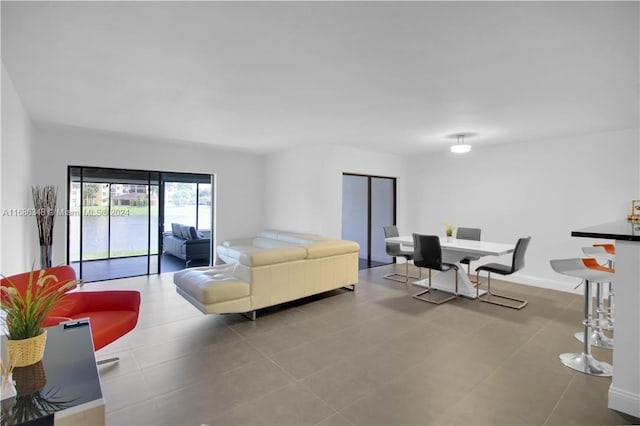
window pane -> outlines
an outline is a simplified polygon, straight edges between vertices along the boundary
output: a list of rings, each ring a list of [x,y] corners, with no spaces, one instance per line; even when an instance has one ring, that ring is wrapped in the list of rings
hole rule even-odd
[[[147,193],[148,185],[124,184],[111,184],[111,207],[110,211],[111,231],[110,258],[145,255],[148,253],[149,233],[149,216],[148,212],[149,204],[149,197]]]
[[[95,259],[103,259],[108,257],[109,243],[109,206],[108,202],[109,198],[109,185],[100,183],[83,183],[82,200],[82,239],[83,261]]]
[[[211,230],[211,205],[212,207],[211,198],[211,184],[198,184],[198,223],[197,230]]]
[[[196,226],[196,196],[197,184],[193,183],[175,182],[165,182],[165,218],[164,227],[165,231],[171,231],[171,223],[178,223],[189,226]]]

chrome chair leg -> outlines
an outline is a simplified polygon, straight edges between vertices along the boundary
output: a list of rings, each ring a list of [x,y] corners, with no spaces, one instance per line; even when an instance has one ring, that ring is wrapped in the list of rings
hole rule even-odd
[[[528,301],[523,299],[519,299],[514,297],[493,293],[490,288],[491,280],[490,278],[491,272],[488,271],[487,293],[481,296],[479,293],[480,286],[480,282],[479,277],[480,272],[478,271],[476,275],[476,279],[477,283],[476,288],[476,298],[482,302],[489,303],[501,306],[519,310],[528,305]],[[492,298],[496,298],[518,302],[517,305],[491,300]]]
[[[410,278],[411,279],[421,279],[421,276],[410,276],[409,273],[409,262],[408,259],[405,263],[405,274],[395,273],[395,272],[390,274],[384,275],[383,278],[384,278],[407,284]]]
[[[467,276],[472,277],[472,275],[470,271],[470,261],[467,265]],[[477,278],[476,278],[475,282],[471,277],[470,279],[471,282],[476,288],[479,284]]]
[[[413,295],[412,297],[426,302],[434,304],[439,305],[452,300],[456,299],[458,296],[458,269],[455,265],[453,268],[455,273],[455,293],[447,297],[440,299],[430,298],[423,296],[433,292],[435,295],[438,290],[431,287],[431,282],[432,270],[428,269],[429,273],[428,280],[429,284],[427,289],[423,291]]]
[[[613,371],[613,367],[609,364],[605,362],[599,361],[592,356],[591,351],[591,334],[590,330],[592,321],[592,309],[591,292],[590,288],[591,284],[588,280],[585,280],[584,301],[584,314],[583,349],[581,353],[562,353],[559,357],[562,363],[566,366],[573,369],[590,375],[608,377],[612,376]]]

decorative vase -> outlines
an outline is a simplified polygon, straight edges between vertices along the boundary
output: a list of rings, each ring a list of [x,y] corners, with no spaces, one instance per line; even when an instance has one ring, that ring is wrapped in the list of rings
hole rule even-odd
[[[41,269],[44,269],[51,268],[52,264],[52,245],[41,245],[40,248],[40,253]]]
[[[32,365],[42,360],[45,348],[47,331],[45,330],[39,335],[31,338],[16,340],[7,339],[6,342],[7,355],[9,360],[9,364],[15,367],[22,367]]]
[[[29,395],[42,390],[46,384],[46,377],[43,362],[38,360],[35,364],[23,367],[18,367],[14,369],[13,374],[15,381],[15,386],[18,396]]]

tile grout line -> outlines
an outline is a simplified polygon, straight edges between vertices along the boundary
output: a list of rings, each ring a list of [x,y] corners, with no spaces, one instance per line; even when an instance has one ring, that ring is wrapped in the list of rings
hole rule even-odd
[[[460,404],[462,404],[465,399],[474,393],[475,390],[483,383],[491,378],[499,368],[507,362],[518,354],[522,349],[525,346],[535,338],[548,324],[544,324],[524,342],[520,346],[513,350],[511,354],[493,368],[490,373],[486,375],[483,379],[479,380],[458,402],[447,409],[437,418],[440,418],[445,415],[451,410]],[[560,400],[564,394],[564,391],[559,399]],[[569,383],[573,380],[573,376],[569,382]]]
[[[330,417],[334,415],[339,414],[330,404],[318,395],[308,386],[300,381],[303,379],[298,379],[291,373],[286,370],[281,366],[270,356],[265,353],[259,348],[255,346],[252,342],[245,338],[245,336],[241,336],[251,347],[263,356],[263,357],[269,361],[292,380],[292,382],[284,386],[266,394],[259,398],[252,400],[252,401],[256,401],[272,393],[292,384],[298,384],[303,386],[312,394],[326,405],[329,409],[333,410],[333,414],[330,415],[322,419],[318,422],[316,424],[320,423]],[[247,401],[243,403],[236,406],[238,407],[251,401]],[[297,347],[307,343],[303,343],[303,344],[294,347]],[[318,339],[311,339],[314,341]]]
[[[563,391],[563,392],[547,417],[544,422],[543,425],[544,426],[548,425],[548,423],[555,412],[557,408],[575,379],[576,375],[576,373],[574,373]]]

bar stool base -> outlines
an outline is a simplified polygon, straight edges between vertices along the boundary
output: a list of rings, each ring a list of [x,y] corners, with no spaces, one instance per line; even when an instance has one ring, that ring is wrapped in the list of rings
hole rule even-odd
[[[597,318],[592,320],[591,326],[605,330],[610,331],[614,330],[614,321],[610,319],[601,319]]]
[[[575,370],[591,375],[604,377],[608,377],[612,376],[613,370],[613,366],[605,362],[596,360],[592,355],[588,355],[584,353],[564,353],[559,356],[562,363],[566,366]]]
[[[601,348],[608,349],[613,349],[614,345],[614,339],[610,338],[598,330],[594,330],[592,334],[590,339],[591,341],[591,345]],[[575,332],[575,338],[580,342],[584,343],[584,332]]]

